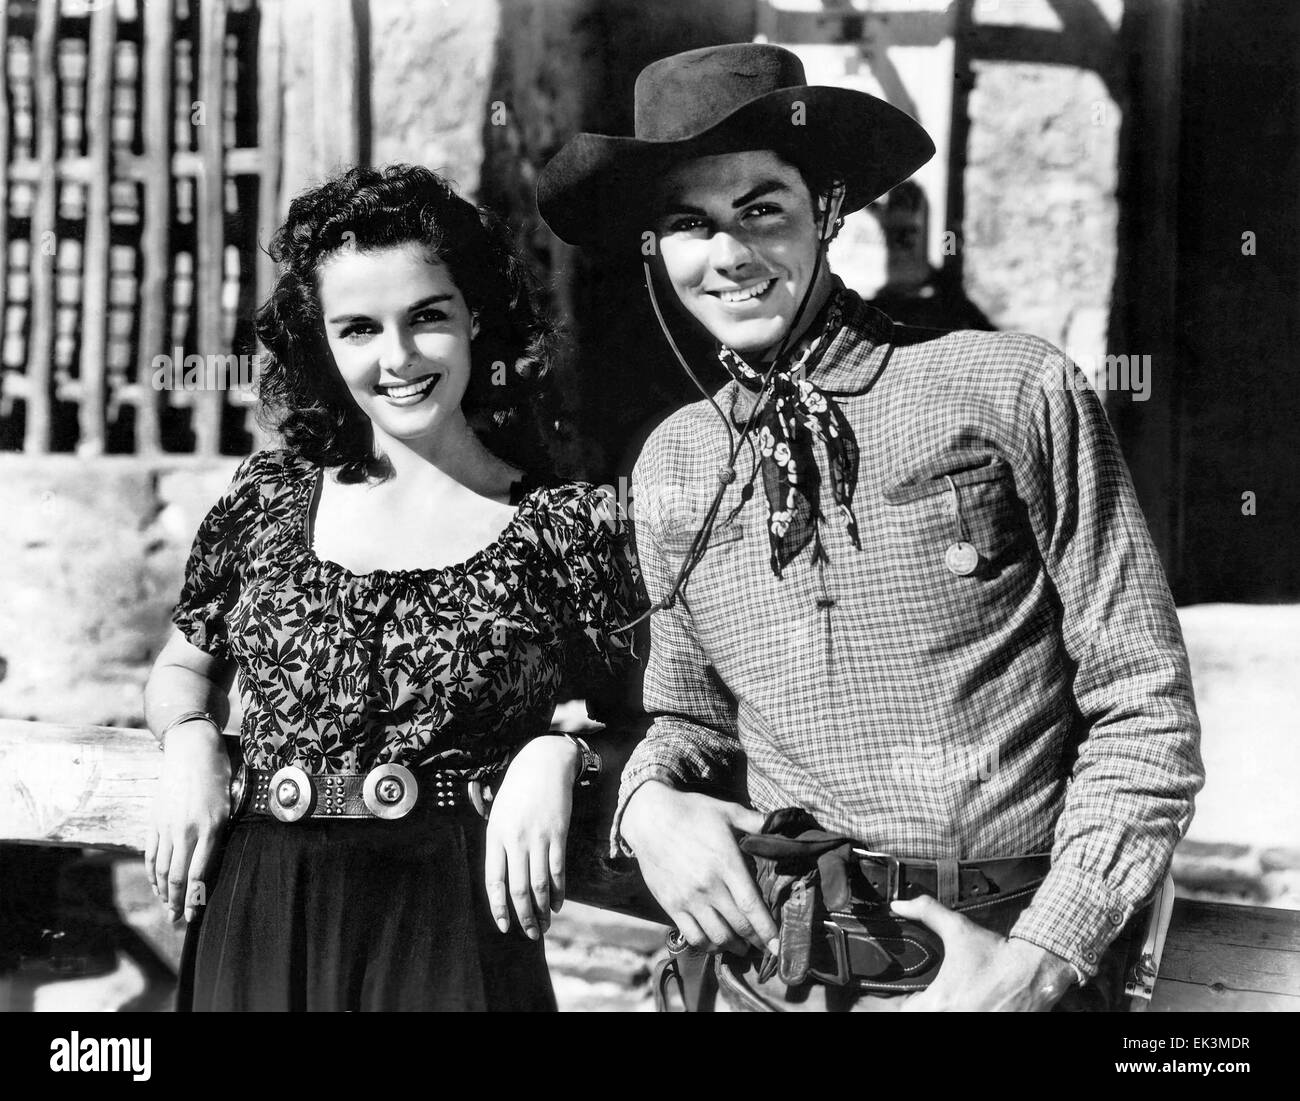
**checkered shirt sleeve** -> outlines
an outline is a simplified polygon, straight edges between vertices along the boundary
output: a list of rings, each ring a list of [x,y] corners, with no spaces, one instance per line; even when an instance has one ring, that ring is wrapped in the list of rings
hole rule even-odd
[[[654,611],[651,620],[651,642],[643,689],[643,706],[652,723],[624,769],[611,835],[611,855],[634,855],[619,833],[623,814],[633,793],[647,781],[658,780],[678,788],[734,786],[742,752],[738,737],[736,704],[699,644],[689,610],[680,601],[671,608]],[[638,499],[635,515],[636,546],[647,594],[653,606],[666,597],[675,579],[663,547],[663,493],[647,492]],[[634,470],[633,484],[657,487],[666,484],[657,457],[662,452],[647,450]]]
[[[1060,600],[1062,644],[1075,670],[1072,695],[1089,733],[1080,746],[1056,829],[1051,872],[1011,933],[1071,961],[1086,977],[1095,974],[1100,956],[1134,912],[1161,885],[1175,846],[1190,824],[1194,795],[1203,782],[1199,729],[1188,662],[1176,610],[1120,449],[1099,400],[1078,368],[1052,349],[1046,356],[1042,387],[1016,469],[1039,550]]]

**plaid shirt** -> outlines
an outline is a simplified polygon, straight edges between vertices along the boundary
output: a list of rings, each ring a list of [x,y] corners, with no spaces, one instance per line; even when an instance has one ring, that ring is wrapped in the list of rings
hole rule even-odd
[[[1046,341],[1017,333],[906,331],[849,293],[844,327],[810,378],[839,401],[862,450],[854,506],[862,533],[862,551],[854,550],[823,490],[828,564],[813,565],[807,549],[777,579],[768,564],[767,503],[760,472],[747,501],[741,495],[753,467],[753,450],[744,446],[705,555],[673,608],[653,615],[643,703],[654,722],[624,771],[612,843],[627,854],[618,826],[629,796],[649,778],[679,787],[744,785],[754,807],[765,812],[794,804],[879,851],[926,859],[973,859],[1051,851],[1053,869],[1011,934],[1051,950],[1091,977],[1101,953],[1162,880],[1204,777],[1190,673],[1175,608],[1116,441],[1095,394],[1072,363]],[[635,466],[634,524],[648,595],[665,597],[726,464],[725,431],[712,407],[702,401],[678,411],[654,431]],[[978,569],[964,577],[947,568],[944,552],[960,538],[980,552]],[[732,382],[716,398],[738,430],[754,398]]]

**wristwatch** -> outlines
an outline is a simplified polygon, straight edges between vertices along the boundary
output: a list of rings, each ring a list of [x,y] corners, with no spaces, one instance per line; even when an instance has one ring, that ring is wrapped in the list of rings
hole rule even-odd
[[[582,789],[587,789],[595,785],[602,772],[603,767],[600,755],[583,739],[575,735],[564,732],[556,732],[571,741],[579,751],[579,768],[575,782],[575,787]]]

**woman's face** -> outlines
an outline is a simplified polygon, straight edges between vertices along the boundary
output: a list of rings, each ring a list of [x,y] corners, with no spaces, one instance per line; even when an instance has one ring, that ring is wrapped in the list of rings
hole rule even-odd
[[[465,423],[461,403],[471,374],[470,344],[479,327],[445,266],[423,246],[413,243],[374,251],[343,251],[325,260],[318,273],[317,286],[329,349],[355,403],[373,424],[377,440],[385,436],[410,443],[431,442],[442,433]]]

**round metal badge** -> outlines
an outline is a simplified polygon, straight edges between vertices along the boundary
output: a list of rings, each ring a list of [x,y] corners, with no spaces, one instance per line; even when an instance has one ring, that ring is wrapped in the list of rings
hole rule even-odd
[[[269,808],[272,815],[280,821],[288,823],[299,821],[310,813],[314,802],[314,794],[310,776],[302,769],[296,766],[283,766],[275,772],[270,781]]]
[[[386,763],[373,768],[366,776],[363,786],[363,800],[367,808],[377,817],[390,820],[402,818],[410,812],[418,797],[418,783],[412,771],[400,764]]]
[[[951,544],[945,552],[945,563],[948,569],[955,575],[964,577],[973,573],[979,565],[979,553],[973,545],[964,541],[959,541]]]

